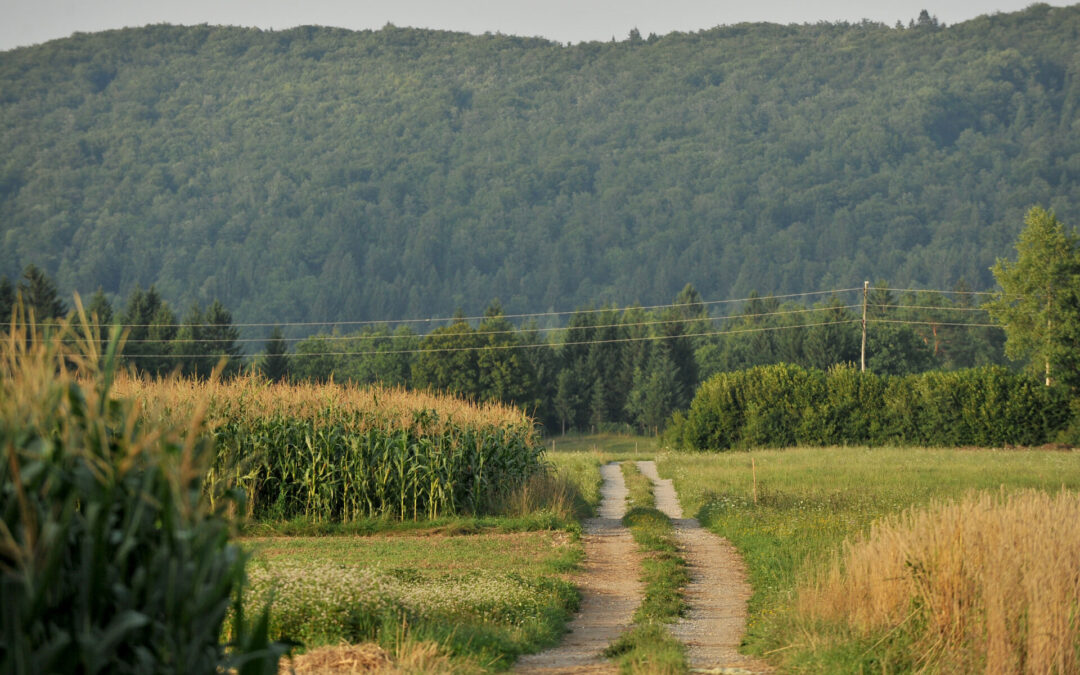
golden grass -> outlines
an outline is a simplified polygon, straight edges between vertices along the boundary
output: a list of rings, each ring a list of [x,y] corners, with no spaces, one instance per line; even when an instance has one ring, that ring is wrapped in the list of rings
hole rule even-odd
[[[844,545],[842,552],[819,581],[802,587],[798,604],[800,614],[811,619],[846,623],[866,635],[901,629],[913,634],[922,656],[922,665],[932,670],[997,673],[1072,673],[1080,671],[1080,494],[1063,491],[1054,495],[1032,489],[1009,494],[974,493],[956,502],[935,502],[925,508],[913,508],[875,524],[866,536]]]
[[[377,644],[370,643],[321,647],[280,662],[279,675],[345,675],[366,674],[393,675],[428,673],[462,674],[484,672],[481,668],[466,659],[452,660],[436,642],[403,640],[395,647],[392,655]]]
[[[364,431],[371,427],[409,428],[417,426],[422,418],[428,432],[440,433],[446,428],[456,425],[502,428],[532,427],[533,421],[519,409],[494,402],[475,403],[452,396],[423,391],[410,391],[397,387],[328,383],[272,383],[256,376],[244,376],[222,381],[208,381],[178,377],[155,379],[120,374],[113,389],[118,396],[140,400],[148,412],[170,418],[184,418],[205,405],[207,412],[207,421],[211,426],[223,420],[248,420],[275,416],[338,422],[349,425],[351,431]]]
[[[565,521],[570,521],[587,510],[583,499],[573,481],[564,476],[549,472],[533,474],[519,486],[507,494],[501,501],[497,512],[510,517],[522,517],[539,512],[547,512]]]

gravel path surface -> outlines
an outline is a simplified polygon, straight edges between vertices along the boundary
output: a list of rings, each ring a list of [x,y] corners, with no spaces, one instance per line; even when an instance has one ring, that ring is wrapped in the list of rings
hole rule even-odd
[[[616,667],[602,655],[602,651],[632,623],[632,615],[641,601],[640,556],[628,530],[620,522],[625,513],[627,491],[619,464],[611,463],[601,467],[603,483],[599,517],[588,519],[583,523],[583,541],[586,558],[578,583],[582,593],[581,609],[569,626],[569,632],[560,645],[544,652],[520,657],[513,671],[520,673],[616,673]]]
[[[740,654],[738,648],[745,632],[747,614],[746,605],[751,593],[746,577],[745,565],[735,548],[728,541],[705,530],[695,518],[683,518],[681,506],[671,481],[659,478],[654,461],[637,461],[638,470],[653,482],[656,508],[672,518],[680,551],[688,564],[691,580],[685,593],[689,608],[686,616],[672,626],[672,634],[687,646],[689,663],[693,672],[740,674],[772,672],[767,665],[751,657]]]

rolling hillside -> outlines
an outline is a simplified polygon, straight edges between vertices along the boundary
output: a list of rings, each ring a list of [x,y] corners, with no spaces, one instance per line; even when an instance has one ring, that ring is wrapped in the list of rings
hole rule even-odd
[[[707,298],[857,285],[865,278],[943,288],[963,279],[974,288],[990,287],[993,259],[1009,255],[1024,213],[1034,202],[1052,208],[1068,224],[1080,223],[1080,9],[1040,6],[945,27],[927,21],[902,29],[875,24],[737,25],[690,33],[567,46],[542,40],[394,28],[363,32],[310,27],[278,32],[236,28],[159,26],[86,34],[0,54],[0,273],[15,277],[27,262],[42,266],[64,289],[122,295],[153,283],[175,306],[221,299],[240,321],[308,321],[445,315],[460,306],[473,314],[497,296],[508,312],[565,309],[596,301],[664,303],[689,281]]]

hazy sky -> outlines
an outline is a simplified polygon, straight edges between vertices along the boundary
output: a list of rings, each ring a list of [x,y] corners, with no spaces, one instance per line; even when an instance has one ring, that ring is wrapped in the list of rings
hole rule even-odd
[[[786,0],[507,0],[9,0],[0,0],[0,50],[67,36],[76,31],[89,32],[151,23],[240,25],[279,29],[308,24],[336,26],[353,29],[380,28],[389,22],[399,26],[425,27],[476,33],[491,32],[544,37],[565,42],[624,39],[631,28],[637,27],[642,34],[697,30],[746,21],[766,21],[784,23],[869,19],[890,24],[915,18],[923,7],[948,25],[983,14],[1019,10],[1031,4],[1030,0],[917,0],[824,0],[817,2]]]

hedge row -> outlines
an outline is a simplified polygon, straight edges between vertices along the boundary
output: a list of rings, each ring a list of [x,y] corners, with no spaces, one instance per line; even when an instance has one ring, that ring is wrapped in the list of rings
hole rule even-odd
[[[667,440],[676,447],[700,450],[723,450],[735,448],[846,445],[986,446],[1039,445],[1054,440],[1070,421],[1070,395],[1062,389],[1044,386],[1038,379],[994,367],[891,377],[859,372],[852,366],[837,366],[824,373],[785,363],[717,374],[701,386],[686,414],[677,413],[669,429]]]

